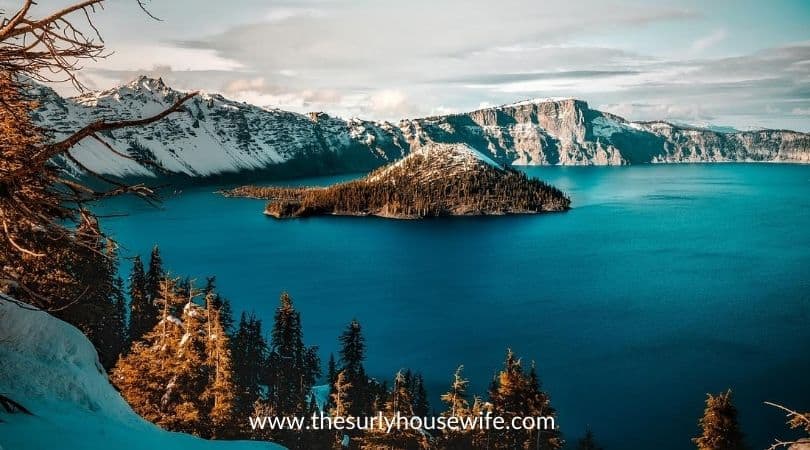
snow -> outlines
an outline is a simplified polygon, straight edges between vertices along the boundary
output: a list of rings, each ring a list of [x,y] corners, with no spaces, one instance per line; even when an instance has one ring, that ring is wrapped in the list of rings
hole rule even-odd
[[[524,106],[541,104],[546,103],[555,103],[567,101],[572,101],[577,99],[570,97],[547,97],[543,98],[534,98],[503,105],[497,108],[513,107],[517,107]]]
[[[183,321],[178,318],[172,315],[168,315],[162,320],[166,320],[179,326],[183,326]]]
[[[195,317],[199,315],[199,306],[195,304],[192,302],[188,302],[184,307],[184,313],[190,317]]]
[[[164,431],[136,415],[112,386],[99,363],[97,354],[92,345],[78,329],[43,312],[0,295],[0,392],[29,409],[34,415],[0,413],[0,445],[6,449],[29,449],[94,450],[122,448],[141,450],[165,449],[202,450],[250,450],[283,448],[275,444],[250,441],[207,441],[190,435]]]
[[[599,116],[592,120],[593,132],[595,136],[609,139],[613,134],[625,132],[626,128],[624,124],[605,116]]]
[[[326,385],[321,385],[313,386],[311,390],[311,395],[314,395],[317,406],[320,411],[324,411],[325,406],[328,401],[330,393],[330,387],[327,383]]]
[[[501,165],[496,162],[488,156],[481,152],[465,144],[436,144],[426,145],[413,153],[421,153],[428,157],[440,155],[448,155],[455,161],[459,163],[471,162],[477,160],[496,168],[501,168]]]

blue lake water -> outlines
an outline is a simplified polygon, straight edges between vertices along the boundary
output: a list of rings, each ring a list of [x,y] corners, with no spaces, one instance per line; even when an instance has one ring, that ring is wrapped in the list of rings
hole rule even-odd
[[[213,193],[216,187],[193,188],[165,199],[162,209],[154,209],[132,200],[117,199],[102,206],[105,212],[129,212],[128,217],[108,218],[103,224],[124,245],[123,256],[147,255],[152,245],[158,243],[172,272],[199,277],[215,273],[221,293],[230,298],[236,310],[255,310],[269,328],[280,290],[289,290],[301,312],[306,342],[320,346],[323,362],[337,349],[337,336],[353,317],[362,322],[368,346],[367,371],[379,378],[390,378],[398,368],[411,367],[424,373],[434,406],[457,365],[462,363],[475,391],[483,393],[509,346],[527,361],[536,360],[542,381],[559,411],[558,421],[569,441],[576,441],[588,423],[606,448],[689,449],[706,393],[734,389],[743,429],[754,448],[764,448],[774,437],[787,435],[782,414],[762,404],[766,399],[807,410],[810,400],[810,166],[726,164],[586,168],[554,167],[525,169],[570,193],[574,210],[551,215],[397,221],[372,218],[316,218],[279,221],[262,216],[263,201],[223,198]],[[327,184],[348,176],[296,181],[300,184]]]

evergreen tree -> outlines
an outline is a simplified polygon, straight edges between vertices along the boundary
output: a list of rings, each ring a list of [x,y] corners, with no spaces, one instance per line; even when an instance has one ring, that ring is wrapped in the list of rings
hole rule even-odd
[[[234,381],[237,389],[236,402],[236,412],[237,416],[243,417],[255,410],[257,401],[260,397],[261,391],[260,385],[264,383],[264,373],[266,369],[267,353],[267,345],[262,332],[262,322],[253,313],[247,314],[243,312],[240,317],[239,325],[231,341]]]
[[[167,413],[164,418],[164,422],[169,429],[191,433],[208,437],[209,430],[206,424],[206,411],[201,395],[207,388],[211,369],[205,365],[206,357],[206,328],[204,312],[193,300],[196,293],[190,289],[181,308],[176,304],[182,313],[180,320],[182,321],[184,332],[178,344],[177,359],[170,381],[165,393],[165,409]],[[166,311],[172,311],[170,306]]]
[[[350,395],[353,400],[350,414],[354,416],[361,416],[368,415],[373,408],[373,398],[369,395],[368,388],[368,381],[363,364],[365,356],[365,341],[362,335],[361,325],[357,320],[353,320],[344,332],[339,338],[341,344],[340,355],[340,362],[342,369],[345,373],[352,390]]]
[[[489,394],[494,414],[505,418],[505,423],[510,423],[514,417],[528,417],[555,416],[555,411],[551,406],[547,394],[541,391],[534,365],[528,375],[524,372],[521,362],[512,351],[508,350],[503,370],[496,376],[490,388]],[[563,443],[558,430],[505,429],[497,431],[497,438],[493,447],[506,449],[530,447],[534,448],[555,449],[561,448]]]
[[[118,267],[117,246],[112,242],[108,242],[106,250],[106,258],[98,262],[105,265],[100,270],[101,284],[102,288],[98,294],[96,311],[97,315],[95,327],[99,343],[99,356],[103,366],[108,370],[112,368],[120,355],[125,352],[127,334],[125,304],[122,281],[117,275]]]
[[[146,278],[143,264],[139,256],[135,256],[133,260],[133,266],[130,274],[129,281],[130,313],[129,338],[130,343],[141,339],[145,333],[152,329],[157,322],[158,318],[158,312],[157,308],[147,293]]]
[[[290,296],[285,292],[280,295],[280,304],[276,311],[273,328],[271,332],[271,348],[268,365],[268,398],[277,414],[283,416],[304,415],[308,408],[311,389],[320,373],[319,362],[316,349],[306,347],[303,342],[300,314],[294,307]],[[296,448],[300,446],[301,432],[281,432],[278,439],[287,446]]]
[[[177,297],[171,280],[164,280],[162,290],[163,295],[155,299],[161,304],[161,314],[158,322],[142,339],[135,342],[129,354],[119,359],[112,373],[111,379],[126,400],[138,414],[147,420],[170,430],[175,426],[172,395],[174,376],[179,359],[177,357],[180,342],[184,332],[182,322],[168,313],[172,304],[180,303],[184,300]]]
[[[271,334],[271,348],[269,364],[270,372],[269,382],[270,396],[278,413],[284,415],[299,413],[303,412],[308,406],[307,397],[319,374],[317,356],[313,362],[312,357],[317,353],[304,346],[300,315],[295,309],[290,296],[285,292],[280,295],[280,305],[276,311],[273,328]]]
[[[699,421],[699,425],[702,431],[701,435],[693,439],[698,450],[742,450],[746,448],[743,441],[743,435],[739,427],[737,419],[737,410],[732,402],[732,393],[730,389],[724,393],[716,395],[707,394],[706,405],[703,417]]]
[[[585,435],[578,441],[577,446],[577,450],[604,450],[597,443],[594,437],[594,435],[590,427],[586,427]]]
[[[384,379],[381,383],[374,380],[369,380],[367,388],[371,402],[371,410],[370,415],[376,415],[380,412],[385,410],[385,407],[388,400],[389,389],[388,388],[388,381]]]
[[[122,339],[125,333],[123,319],[116,308],[119,294],[116,283],[118,263],[116,243],[103,235],[96,220],[88,215],[83,215],[84,219],[76,231],[77,242],[68,253],[65,263],[73,279],[80,282],[81,291],[75,295],[76,300],[66,308],[52,312],[55,316],[72,324],[81,330],[93,344],[99,353],[100,362],[107,370],[114,365],[124,345]]]
[[[391,448],[402,449],[412,449],[429,448],[429,442],[421,430],[416,430],[409,427],[394,427],[389,431],[383,428],[376,428],[368,430],[362,440],[362,448],[367,449]],[[382,414],[390,420],[394,420],[398,417],[410,418],[414,415],[413,401],[405,372],[400,371],[395,375],[394,383],[384,410]]]
[[[556,410],[551,404],[549,395],[542,390],[537,373],[535,362],[533,360],[528,376],[528,391],[527,395],[529,402],[528,407],[530,417],[556,417]],[[533,430],[529,430],[529,439],[537,443],[542,444],[543,448],[550,449],[561,448],[564,444],[561,433],[557,427],[553,429]]]
[[[424,386],[424,380],[421,374],[417,373],[413,375],[411,382],[410,389],[411,396],[413,400],[413,405],[414,415],[421,417],[427,417],[429,413],[430,408],[426,390]]]
[[[128,350],[128,329],[126,319],[126,302],[124,296],[124,292],[123,281],[120,277],[116,276],[114,281],[112,298],[113,302],[113,307],[109,322],[109,330],[110,338],[113,343],[111,350],[111,354],[117,358]]]
[[[220,312],[214,305],[214,295],[210,290],[206,298],[207,331],[206,352],[206,363],[210,370],[210,377],[207,388],[202,397],[208,404],[209,418],[211,425],[212,436],[216,438],[223,437],[233,437],[237,428],[235,413],[235,407],[237,394],[233,377],[229,338],[221,321]]]
[[[345,371],[339,371],[337,375],[334,383],[332,387],[332,391],[330,397],[330,402],[332,406],[328,413],[333,417],[349,417],[350,413],[353,409],[351,395],[353,388]],[[350,439],[348,434],[344,434],[341,430],[336,430],[334,436],[333,448],[338,448],[345,447],[344,442]]]
[[[337,373],[338,373],[336,361],[333,353],[330,353],[330,357],[328,363],[328,382],[330,386],[333,386],[337,378]]]
[[[441,401],[446,404],[447,408],[441,415],[445,417],[455,417],[462,418],[471,416],[470,406],[467,397],[467,387],[470,381],[462,377],[463,366],[459,366],[455,372],[449,390],[441,396]],[[440,447],[445,449],[454,450],[468,449],[472,447],[473,430],[465,429],[458,429],[454,430],[449,428],[442,431],[440,438]]]
[[[147,298],[152,301],[160,296],[160,282],[166,276],[163,268],[162,259],[158,246],[156,244],[152,250],[150,257],[149,267],[145,277],[145,287]],[[178,282],[174,282],[174,286],[177,287]]]
[[[160,320],[141,340],[135,342],[131,352],[120,359],[113,372],[112,380],[133,409],[145,418],[168,430],[190,433],[209,438],[231,437],[235,435],[237,417],[234,413],[236,390],[232,380],[231,362],[228,339],[219,321],[218,312],[208,300],[204,307],[197,304],[194,299],[199,293],[190,285],[187,298],[181,297],[175,280],[164,279],[160,283],[159,295],[155,300],[161,309]],[[173,310],[182,312],[179,318],[172,314]]]
[[[330,396],[328,397],[324,406],[324,410],[327,411],[332,407],[331,400],[331,394],[334,388],[338,373],[337,364],[333,353],[330,353],[328,364],[327,375],[327,381],[330,391]]]
[[[231,305],[229,300],[221,296],[216,289],[216,276],[211,276],[206,278],[206,285],[203,291],[203,295],[207,298],[209,294],[214,294],[212,299],[214,307],[218,310],[220,318],[220,322],[228,336],[233,336],[233,314]]]

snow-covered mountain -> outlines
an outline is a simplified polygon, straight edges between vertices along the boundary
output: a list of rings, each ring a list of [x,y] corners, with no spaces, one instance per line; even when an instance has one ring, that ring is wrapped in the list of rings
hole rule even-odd
[[[659,162],[714,162],[725,161],[810,163],[810,134],[781,130],[723,132],[662,122],[630,122],[611,114],[590,109],[585,102],[574,99],[545,99],[531,100],[459,114],[404,120],[397,123],[335,118],[323,113],[301,114],[259,107],[231,100],[217,94],[202,93],[187,103],[183,111],[151,126],[113,131],[104,137],[117,149],[157,163],[168,172],[194,177],[262,170],[274,175],[291,176],[366,171],[393,161],[428,143],[462,143],[500,163],[518,165],[614,165]],[[95,120],[145,117],[169,106],[181,95],[158,79],[140,77],[126,85],[65,100],[44,85],[31,88],[41,103],[34,120],[58,137]],[[89,139],[72,151],[76,158],[93,171],[120,176],[154,176],[156,171],[151,167],[111,154],[95,141]],[[78,171],[70,162],[62,161],[66,167]]]
[[[17,302],[0,294],[0,393],[23,405],[33,414],[9,414],[0,409],[0,449],[26,449],[105,450],[118,448],[135,449],[237,450],[282,449],[276,444],[253,441],[209,441],[185,434],[165,431],[139,417],[112,386],[99,362],[95,348],[79,330],[47,313]]]

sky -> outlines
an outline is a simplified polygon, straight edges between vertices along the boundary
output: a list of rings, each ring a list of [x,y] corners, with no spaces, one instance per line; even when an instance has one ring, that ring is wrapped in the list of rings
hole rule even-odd
[[[109,0],[104,10],[93,15],[112,56],[87,65],[80,76],[93,89],[109,88],[143,74],[162,77],[167,84],[180,90],[201,89],[253,104],[302,112],[323,111],[337,116],[387,120],[460,112],[537,97],[575,97],[587,101],[591,107],[636,120],[666,120],[702,125],[722,125],[746,129],[759,127],[810,130],[810,0],[673,0],[651,1],[629,0],[403,0],[152,0],[147,6],[161,21],[153,20],[139,10],[134,0]],[[56,7],[66,0],[40,1],[39,9]],[[19,0],[0,0],[0,8],[11,11]],[[71,95],[71,87],[62,84],[56,90]]]

